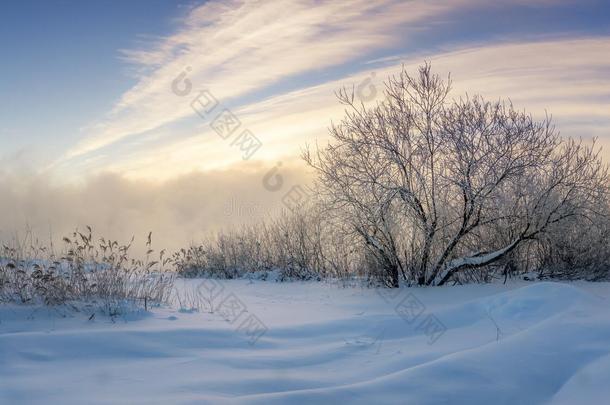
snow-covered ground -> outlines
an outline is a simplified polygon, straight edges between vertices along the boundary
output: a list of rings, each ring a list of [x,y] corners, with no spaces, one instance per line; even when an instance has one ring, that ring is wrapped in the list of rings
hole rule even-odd
[[[228,403],[283,404],[306,403],[351,404],[610,404],[610,283],[514,283],[507,285],[477,285],[392,291],[340,287],[322,283],[284,283],[238,280],[204,285],[199,294],[208,293],[216,311],[207,314],[207,304],[198,312],[175,308],[154,308],[150,314],[136,314],[114,322],[99,315],[89,321],[90,313],[20,307],[0,307],[0,403],[127,403]],[[179,282],[184,307],[196,305],[194,292],[201,280]]]

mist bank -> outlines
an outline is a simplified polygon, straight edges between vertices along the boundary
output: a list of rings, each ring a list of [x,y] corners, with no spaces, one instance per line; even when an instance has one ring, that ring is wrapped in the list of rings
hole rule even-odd
[[[304,167],[297,164],[271,164],[250,163],[208,172],[195,172],[161,182],[134,180],[116,174],[106,173],[84,178],[77,184],[61,184],[49,175],[0,173],[0,213],[0,241],[10,242],[16,238],[23,240],[29,232],[43,244],[48,245],[52,242],[60,249],[62,236],[70,235],[75,229],[93,228],[95,236],[126,242],[135,236],[134,253],[141,254],[145,249],[145,243],[149,232],[153,232],[153,247],[173,251],[198,242],[212,232],[245,224],[255,223],[267,217],[278,215],[287,209],[281,201],[294,186],[309,184],[310,177]]]

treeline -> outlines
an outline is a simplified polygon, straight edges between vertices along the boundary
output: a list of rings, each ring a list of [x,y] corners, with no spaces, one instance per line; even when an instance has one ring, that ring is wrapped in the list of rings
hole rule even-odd
[[[178,273],[185,277],[198,277],[239,278],[251,275],[265,279],[267,273],[279,275],[279,281],[334,279],[344,281],[357,281],[370,286],[393,286],[391,272],[387,265],[365,241],[350,231],[331,221],[319,206],[311,206],[293,213],[286,213],[280,217],[230,231],[220,232],[199,244],[183,250],[175,255],[174,260]],[[610,279],[610,221],[607,216],[600,216],[596,222],[590,222],[577,219],[551,229],[545,234],[527,241],[498,260],[483,266],[467,266],[452,276],[450,283],[482,283],[517,278],[603,281]],[[392,259],[400,264],[400,283],[406,285],[418,285],[418,262],[411,262],[418,252],[404,251]],[[501,233],[487,235],[487,244],[489,251],[505,240]],[[396,234],[397,243],[401,238]]]
[[[402,283],[410,285],[443,285],[447,283],[480,282],[532,273],[541,278],[601,280],[608,277],[610,253],[610,210],[608,166],[603,162],[595,145],[560,137],[549,117],[537,121],[529,114],[515,109],[510,102],[490,102],[480,97],[465,96],[450,101],[451,82],[433,73],[427,63],[413,76],[404,70],[387,81],[385,101],[369,108],[356,101],[353,92],[343,89],[337,95],[346,108],[345,119],[331,128],[331,140],[325,148],[305,151],[303,158],[318,174],[316,188],[317,200],[312,204],[284,217],[235,231],[221,233],[201,245],[182,251],[179,256],[179,270],[183,275],[205,274],[223,277],[238,277],[250,272],[277,270],[286,278],[355,278],[394,287]]]

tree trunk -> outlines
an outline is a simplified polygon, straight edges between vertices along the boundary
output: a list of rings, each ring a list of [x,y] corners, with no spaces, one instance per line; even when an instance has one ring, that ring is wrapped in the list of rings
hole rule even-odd
[[[397,265],[390,265],[388,269],[389,276],[390,282],[392,288],[398,288],[399,286],[399,270]]]

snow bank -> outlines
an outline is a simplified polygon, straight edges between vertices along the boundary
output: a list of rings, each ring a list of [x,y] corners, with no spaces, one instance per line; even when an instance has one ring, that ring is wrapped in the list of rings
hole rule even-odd
[[[248,313],[256,316],[268,330],[253,344],[240,327],[240,320],[228,322],[221,311],[190,313],[175,308],[155,309],[151,315],[138,314],[129,319],[89,318],[90,314],[19,307],[0,307],[0,403],[255,403],[266,404],[321,403],[507,404],[522,403],[535,404],[602,403],[609,395],[607,382],[610,378],[610,313],[608,309],[610,284],[596,284],[592,294],[588,283],[569,284],[547,283],[404,289],[400,291],[338,288],[318,283],[277,283],[246,280],[222,281],[224,293],[238,298]],[[433,343],[420,322],[434,316],[445,328]],[[195,290],[198,280],[187,280],[179,288]],[[405,303],[418,303],[414,313],[404,312]]]

